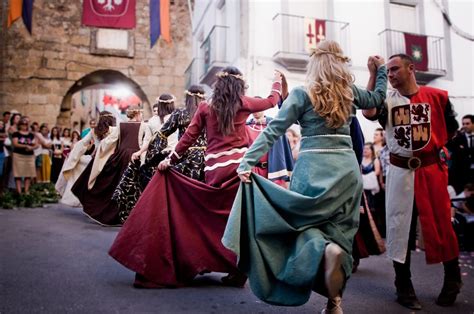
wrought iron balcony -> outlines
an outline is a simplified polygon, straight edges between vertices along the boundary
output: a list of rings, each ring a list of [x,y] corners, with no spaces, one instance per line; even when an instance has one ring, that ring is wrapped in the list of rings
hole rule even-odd
[[[274,16],[273,21],[275,36],[275,52],[273,56],[274,61],[282,65],[290,71],[304,71],[309,58],[309,52],[307,48],[306,41],[309,37],[315,42],[320,40],[320,33],[315,29],[307,29],[305,26],[308,19],[316,20],[316,18],[279,13]],[[345,53],[349,55],[348,47],[349,31],[349,23],[331,20],[317,19],[319,21],[323,21],[325,25],[325,39],[329,39],[337,41],[341,46]]]
[[[435,36],[427,36],[427,42],[428,71],[421,71],[417,70],[415,74],[418,82],[422,84],[425,84],[437,78],[445,76],[447,72],[446,69],[446,55],[445,51],[444,38]],[[395,54],[406,53],[405,36],[404,32],[388,29],[386,29],[378,34],[380,39],[382,55],[386,59]],[[413,35],[422,35],[420,34],[406,33]]]
[[[212,86],[216,79],[215,74],[230,64],[230,63],[227,57],[227,34],[228,26],[223,26],[215,25],[201,45],[199,54],[200,58],[200,77],[200,83]]]

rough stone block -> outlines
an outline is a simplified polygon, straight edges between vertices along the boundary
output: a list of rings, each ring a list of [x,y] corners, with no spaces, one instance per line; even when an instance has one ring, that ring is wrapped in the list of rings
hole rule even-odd
[[[89,36],[85,36],[75,35],[77,36],[72,36],[70,39],[69,44],[79,46],[89,46],[90,44],[90,38]]]
[[[68,80],[72,80],[76,81],[83,77],[84,76],[88,74],[89,73],[77,72],[68,71],[67,74],[67,78]]]
[[[44,68],[40,68],[42,69],[38,69],[35,73],[36,76],[49,79],[54,78],[60,79],[62,78],[66,78],[66,71],[64,70],[50,69]]]
[[[134,69],[134,75],[141,76],[147,76],[151,74],[151,68],[148,66],[135,66]]]
[[[48,59],[47,62],[47,67],[51,69],[57,69],[64,70],[66,67],[66,61],[62,60],[54,59]]]
[[[45,95],[34,94],[30,94],[28,98],[28,103],[33,104],[47,104],[47,96]]]

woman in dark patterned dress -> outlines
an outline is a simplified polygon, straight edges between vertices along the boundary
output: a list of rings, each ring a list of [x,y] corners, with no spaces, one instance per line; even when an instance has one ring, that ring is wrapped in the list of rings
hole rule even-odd
[[[204,91],[202,87],[193,84],[186,92],[185,108],[175,110],[160,130],[154,136],[149,145],[146,155],[145,161],[138,172],[139,163],[130,162],[135,167],[125,174],[121,182],[115,191],[113,198],[119,204],[120,210],[119,216],[122,222],[125,222],[140,196],[155,173],[157,165],[173,150],[176,143],[169,145],[168,138],[178,130],[178,139],[182,136],[190,123],[199,103],[204,99]],[[200,181],[204,181],[204,154],[206,147],[206,140],[204,132],[198,139],[193,147],[187,151],[173,168],[186,176]]]
[[[118,184],[112,196],[112,200],[117,203],[119,210],[119,216],[122,223],[124,222],[135,205],[142,192],[139,184],[140,180],[140,167],[142,162],[147,154],[151,154],[148,150],[150,146],[150,142],[161,128],[168,120],[175,109],[175,96],[165,93],[157,97],[157,102],[153,106],[154,115],[146,122],[142,122],[140,129],[139,135],[140,149],[131,155],[131,159]],[[163,159],[165,156],[159,152],[161,158]]]

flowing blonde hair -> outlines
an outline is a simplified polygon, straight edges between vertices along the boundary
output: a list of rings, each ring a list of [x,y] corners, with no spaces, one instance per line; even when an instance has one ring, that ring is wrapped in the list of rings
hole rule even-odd
[[[317,48],[312,52],[307,68],[306,79],[306,89],[312,103],[314,111],[326,120],[326,126],[330,128],[339,128],[347,121],[351,113],[354,96],[353,97],[352,87],[354,79],[348,68],[347,63],[350,59],[343,55],[343,52],[338,43],[334,41],[327,40],[319,43]]]

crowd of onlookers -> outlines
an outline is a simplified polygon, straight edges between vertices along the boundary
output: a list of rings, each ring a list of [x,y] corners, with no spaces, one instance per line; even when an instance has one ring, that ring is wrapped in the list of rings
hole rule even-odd
[[[55,183],[57,180],[64,162],[75,143],[81,139],[81,135],[78,130],[72,130],[69,128],[62,128],[55,126],[51,127],[45,123],[31,122],[29,117],[15,111],[7,112],[4,112],[0,123],[0,192],[7,188],[15,190],[19,194],[24,193],[28,193],[32,183],[45,183],[50,182]]]
[[[452,201],[452,215],[462,248],[470,251],[474,249],[474,186],[473,182],[474,174],[474,115],[465,115],[462,119],[462,126],[446,145],[447,153],[442,149],[440,159],[445,159],[448,169],[449,176],[448,180],[449,184],[448,188]],[[364,184],[364,190],[375,221],[381,235],[385,236],[385,179],[390,165],[388,148],[385,142],[384,130],[379,128],[374,131],[373,142],[365,143],[361,167]]]

